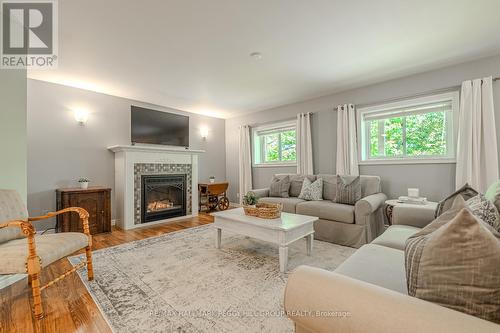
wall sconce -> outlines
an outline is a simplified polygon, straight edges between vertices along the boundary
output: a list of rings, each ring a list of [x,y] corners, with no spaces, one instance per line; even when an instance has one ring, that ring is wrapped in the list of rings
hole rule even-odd
[[[208,136],[208,133],[209,131],[207,127],[201,127],[200,130],[200,135],[203,139],[203,140],[207,141],[206,140]]]
[[[74,117],[80,126],[85,126],[88,120],[89,114],[89,113],[87,110],[83,109],[78,109],[74,110]]]

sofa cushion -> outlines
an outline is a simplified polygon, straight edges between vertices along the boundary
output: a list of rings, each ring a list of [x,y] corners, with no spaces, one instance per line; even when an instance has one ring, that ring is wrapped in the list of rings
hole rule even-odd
[[[500,234],[489,225],[479,219],[467,208],[463,208],[453,219],[433,232],[409,239],[405,248],[407,278],[409,295],[487,320],[500,323],[500,280],[498,276],[498,267],[500,267]]]
[[[336,195],[335,202],[337,203],[354,205],[357,201],[361,199],[362,195],[361,194],[361,189],[360,176],[345,176],[337,175],[337,182]]]
[[[323,179],[320,178],[312,182],[307,178],[304,178],[303,186],[302,187],[301,192],[298,198],[301,199],[309,201],[318,201],[324,199],[322,198],[323,188]]]
[[[296,212],[299,214],[314,216],[321,218],[319,219],[330,220],[350,224],[354,223],[354,206],[335,203],[327,200],[321,201],[311,201],[299,203],[296,208]]]
[[[359,249],[336,269],[335,272],[343,275],[363,281],[389,289],[401,293],[407,294],[406,275],[404,265],[404,252],[402,251],[387,247],[373,244],[368,244],[363,246]]]
[[[421,228],[414,227],[405,225],[392,225],[381,235],[371,242],[375,244],[392,248],[400,250],[404,250],[406,241],[409,237],[421,230]]]
[[[283,211],[290,213],[296,213],[296,205],[300,203],[305,202],[305,200],[300,199],[291,197],[287,198],[269,197],[259,198],[259,202],[268,203],[279,203],[283,204]]]
[[[274,177],[273,176],[269,189],[269,196],[272,197],[279,197],[288,198],[289,196],[290,182],[290,178],[288,175],[282,178]]]
[[[319,180],[319,178],[323,179],[323,198],[324,200],[328,200],[335,201],[336,192],[337,184],[337,175],[320,174],[316,176]]]
[[[41,260],[42,268],[61,258],[71,254],[87,246],[88,244],[88,236],[82,233],[70,232],[42,235],[35,237],[36,251]],[[26,273],[26,268],[25,264],[28,253],[27,239],[16,239],[0,244],[0,258],[3,258],[0,262],[0,274],[7,274]]]

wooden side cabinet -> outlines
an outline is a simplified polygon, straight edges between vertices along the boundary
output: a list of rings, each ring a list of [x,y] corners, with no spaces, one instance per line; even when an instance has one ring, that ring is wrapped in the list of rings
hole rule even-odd
[[[72,207],[80,207],[86,209],[89,214],[89,226],[91,234],[97,234],[111,231],[111,189],[100,187],[89,187],[88,189],[72,188],[56,189],[57,203],[57,210]],[[83,228],[80,224],[78,214],[62,214],[57,217],[57,232],[83,232]]]

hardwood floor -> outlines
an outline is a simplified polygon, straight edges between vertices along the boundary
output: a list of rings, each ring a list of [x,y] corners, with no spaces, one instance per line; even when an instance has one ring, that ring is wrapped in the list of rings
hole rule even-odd
[[[23,279],[8,287],[0,290],[0,332],[51,332],[111,332],[104,318],[77,274],[73,274],[42,292],[42,299],[45,316],[41,321],[35,321],[32,316],[30,290],[27,284],[27,279]],[[129,242],[206,224],[213,223],[213,217],[201,212],[198,217],[182,220],[178,222],[158,225],[127,231],[115,229],[110,233],[95,235],[93,239],[93,249],[96,250]],[[62,259],[43,269],[42,282],[50,280],[72,267],[66,259]]]

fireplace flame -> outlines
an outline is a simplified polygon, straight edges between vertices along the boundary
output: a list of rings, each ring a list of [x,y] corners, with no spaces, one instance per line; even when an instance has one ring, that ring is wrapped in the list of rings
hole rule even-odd
[[[167,209],[171,208],[175,205],[174,204],[172,201],[168,200],[157,200],[159,201],[155,201],[148,203],[147,207],[147,211],[149,212],[153,212]]]

